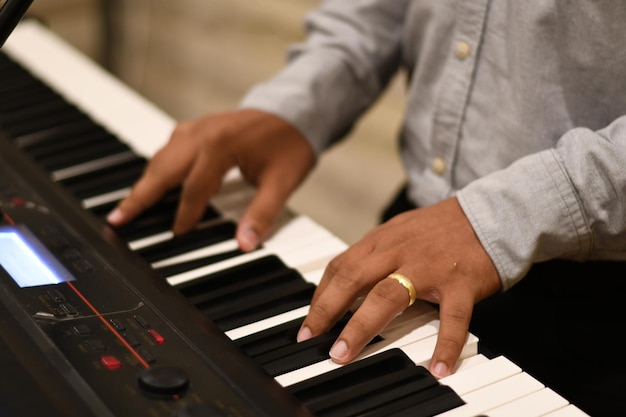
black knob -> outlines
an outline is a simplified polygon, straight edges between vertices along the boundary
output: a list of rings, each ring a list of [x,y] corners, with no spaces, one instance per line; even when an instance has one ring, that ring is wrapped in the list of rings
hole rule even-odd
[[[202,404],[195,404],[186,407],[176,412],[173,417],[227,417],[226,413],[211,406]]]
[[[161,366],[148,368],[139,373],[138,384],[146,393],[161,396],[169,396],[182,394],[189,388],[189,379],[186,373],[182,370],[178,368]]]

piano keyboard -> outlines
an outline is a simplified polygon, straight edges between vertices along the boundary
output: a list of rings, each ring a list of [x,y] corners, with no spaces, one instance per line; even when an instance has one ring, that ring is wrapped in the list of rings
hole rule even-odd
[[[327,262],[347,247],[343,242],[305,216],[285,212],[273,234],[257,252],[240,253],[234,239],[235,224],[253,191],[234,170],[225,180],[222,192],[211,202],[198,229],[188,235],[175,238],[169,230],[177,197],[174,191],[133,223],[116,231],[118,237],[210,319],[241,349],[288,391],[302,401],[317,416],[479,416],[537,416],[574,417],[586,415],[504,357],[490,359],[478,353],[478,339],[469,333],[456,373],[437,382],[425,369],[435,344],[439,323],[435,309],[419,302],[400,315],[350,365],[340,366],[329,360],[328,351],[336,331],[299,344],[293,342],[300,322],[308,312],[308,302]],[[64,186],[88,212],[101,219],[128,193],[150,156],[166,142],[176,122],[83,56],[35,21],[25,21],[17,27],[0,56],[0,128],[13,143],[49,174],[50,179]]]

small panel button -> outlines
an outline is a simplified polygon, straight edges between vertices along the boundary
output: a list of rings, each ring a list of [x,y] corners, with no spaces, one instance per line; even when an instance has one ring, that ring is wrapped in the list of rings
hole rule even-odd
[[[59,306],[64,313],[70,316],[77,316],[79,313],[75,306],[69,303],[66,302],[59,305]]]
[[[119,320],[117,319],[110,319],[109,321],[112,326],[119,332],[124,332],[126,329],[125,325]]]
[[[84,342],[87,347],[92,351],[103,351],[107,349],[106,345],[99,339],[90,339]]]
[[[122,365],[121,361],[117,358],[115,356],[109,355],[105,355],[100,358],[100,360],[102,364],[106,369],[111,370],[115,370],[121,367]]]
[[[161,344],[165,343],[165,339],[160,333],[153,329],[149,329],[151,330],[148,330],[148,333],[156,343]]]
[[[150,328],[151,326],[149,322],[146,319],[139,315],[134,315],[133,318],[142,328]]]
[[[63,302],[66,300],[65,297],[59,290],[55,289],[50,289],[48,290],[47,291],[48,295],[50,296],[53,301],[58,302]]]
[[[80,324],[72,327],[73,332],[77,335],[80,336],[87,336],[92,335],[92,331],[90,327],[84,324]]]
[[[156,362],[156,357],[150,353],[150,352],[143,348],[139,348],[138,347],[137,352],[145,361],[149,363],[153,363]]]
[[[136,347],[140,345],[141,343],[134,335],[127,333],[123,335],[124,339],[133,347]]]

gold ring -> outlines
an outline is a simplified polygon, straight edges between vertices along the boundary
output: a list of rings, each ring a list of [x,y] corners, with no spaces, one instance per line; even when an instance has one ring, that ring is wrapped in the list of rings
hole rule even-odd
[[[401,285],[407,289],[409,297],[409,302],[408,306],[411,306],[415,301],[417,296],[417,292],[413,284],[410,279],[403,275],[399,273],[392,273],[387,277],[395,280],[401,284]]]

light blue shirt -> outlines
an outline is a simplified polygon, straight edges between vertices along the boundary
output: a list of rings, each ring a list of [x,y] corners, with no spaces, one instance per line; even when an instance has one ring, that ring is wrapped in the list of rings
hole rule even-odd
[[[308,39],[290,50],[288,66],[275,77],[256,87],[242,100],[241,107],[262,109],[288,120],[304,134],[318,153],[343,137],[362,114],[370,107],[398,71],[405,71],[408,79],[406,113],[400,138],[403,161],[407,171],[410,198],[418,206],[427,206],[455,194],[480,240],[498,270],[505,290],[523,277],[533,263],[556,258],[579,260],[626,260],[626,46],[626,2],[582,0],[577,2],[492,0],[327,0],[307,18]]]

